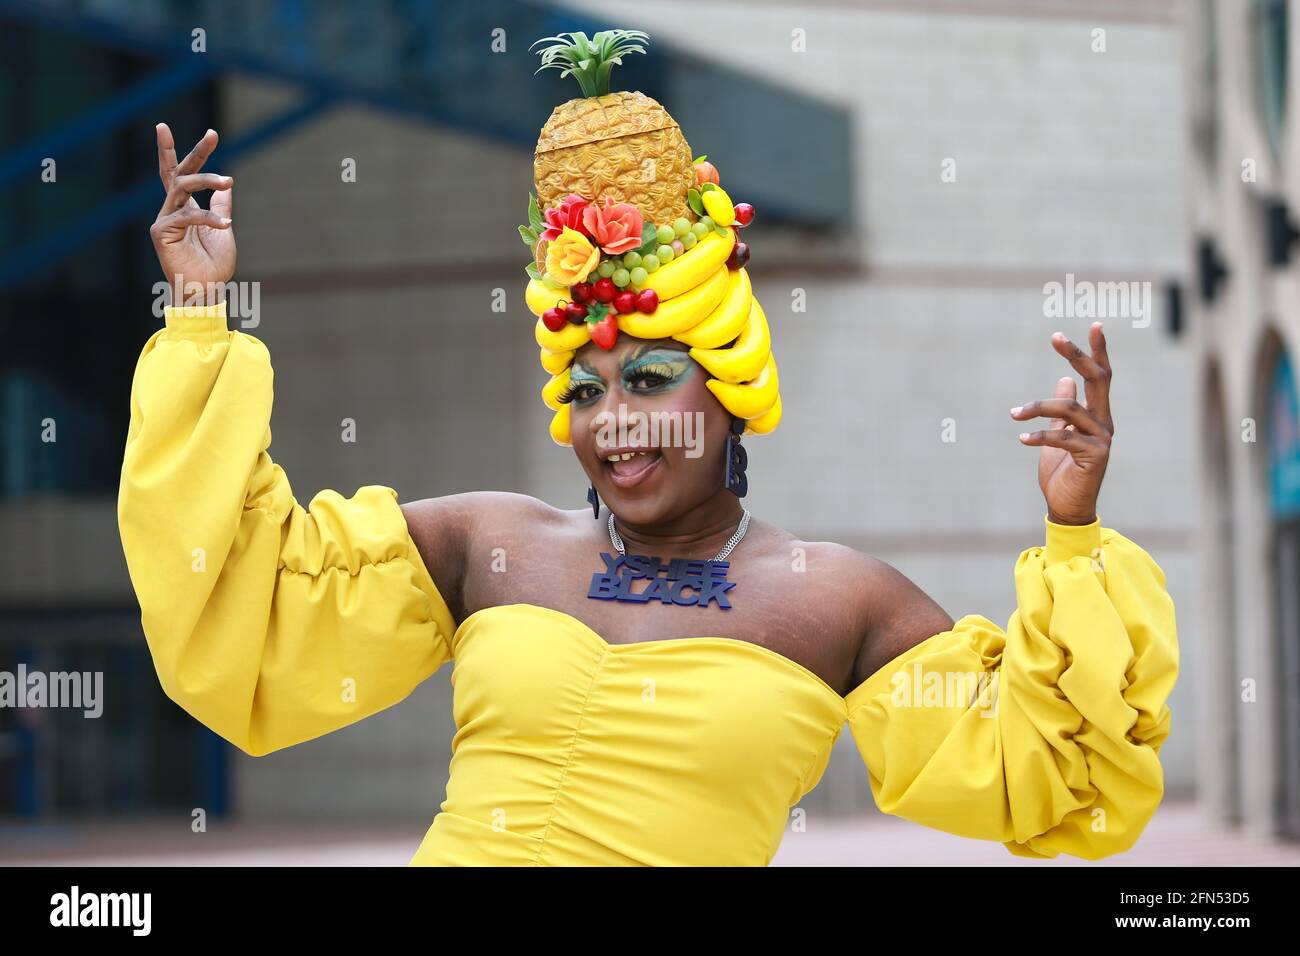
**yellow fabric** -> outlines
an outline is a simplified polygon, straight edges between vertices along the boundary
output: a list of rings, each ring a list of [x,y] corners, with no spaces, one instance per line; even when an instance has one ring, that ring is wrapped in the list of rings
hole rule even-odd
[[[818,783],[846,723],[866,764],[870,789],[880,809],[954,834],[1002,842],[1017,855],[1098,858],[1130,848],[1161,801],[1163,782],[1158,753],[1169,731],[1168,697],[1179,670],[1174,611],[1161,570],[1140,547],[1098,523],[1079,529],[1046,523],[1046,545],[1024,551],[1014,569],[1019,606],[1005,630],[974,614],[918,644],[842,698],[813,672],[774,651],[731,637],[695,637],[612,645],[571,615],[526,603],[481,610],[456,627],[409,534],[392,488],[367,486],[348,499],[325,490],[304,511],[269,454],[272,375],[267,351],[254,337],[226,330],[224,306],[167,310],[166,327],[145,344],[133,383],[131,423],[118,500],[122,540],[160,682],[173,700],[240,749],[260,755],[324,734],[397,702],[453,656],[455,734],[447,794],[411,864],[454,865],[764,865],[772,859],[797,802]]]
[[[166,327],[147,340],[133,379],[130,423],[117,504],[120,534],[156,670],[167,695],[216,732],[249,754],[261,755],[329,732],[398,702],[446,661],[454,622],[410,539],[394,490],[376,485],[360,489],[351,500],[323,490],[305,510],[296,502],[285,474],[269,457],[272,372],[267,351],[259,339],[227,330],[224,302],[221,306],[166,308]]]

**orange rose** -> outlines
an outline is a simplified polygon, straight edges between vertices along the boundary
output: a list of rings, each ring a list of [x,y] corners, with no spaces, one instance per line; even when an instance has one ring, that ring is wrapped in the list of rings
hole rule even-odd
[[[582,222],[587,234],[593,237],[603,251],[611,255],[620,255],[639,248],[642,244],[643,216],[634,205],[624,203],[612,204],[610,197],[606,196],[603,207],[592,204],[585,206],[582,215]]]
[[[546,272],[568,287],[583,282],[599,263],[600,253],[584,235],[569,227],[565,226],[558,237],[549,243],[546,253]]]

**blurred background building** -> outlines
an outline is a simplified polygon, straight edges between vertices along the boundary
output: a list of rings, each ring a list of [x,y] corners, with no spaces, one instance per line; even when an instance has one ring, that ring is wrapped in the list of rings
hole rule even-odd
[[[1144,846],[1178,847],[1189,862],[1232,859],[1231,823],[1266,845],[1295,818],[1300,739],[1299,486],[1294,386],[1285,344],[1298,334],[1294,271],[1295,124],[1287,125],[1287,3],[1177,3],[1170,0],[662,1],[617,9],[606,2],[366,3],[0,0],[0,457],[0,669],[103,670],[106,714],[0,709],[0,858],[55,859],[148,846],[192,860],[191,810],[202,807],[224,832],[266,849],[295,827],[316,828],[311,860],[406,862],[442,801],[453,730],[447,667],[400,705],[326,737],[253,760],[202,728],[162,695],[145,645],[116,529],[115,500],[134,361],[160,320],[149,226],[161,202],[152,125],[168,121],[182,153],[210,126],[223,140],[208,168],[234,175],[240,281],[259,293],[241,326],[268,344],[278,374],[272,451],[304,503],[319,489],[389,484],[406,500],[484,488],[528,492],[562,507],[585,507],[586,482],[571,452],[550,442],[516,225],[524,220],[536,133],[573,83],[536,70],[531,41],[563,31],[625,26],[651,33],[650,55],[620,67],[619,83],[658,98],[679,121],[693,151],[718,165],[732,197],[756,205],[751,272],[781,355],[785,424],[751,446],[751,508],[803,538],[841,541],[895,564],[956,616],[979,612],[1004,624],[1015,607],[1012,565],[1044,533],[1035,452],[1019,446],[1007,408],[1047,394],[1067,368],[1048,343],[1057,328],[1081,342],[1093,318],[1105,320],[1115,372],[1116,445],[1100,507],[1102,520],[1145,547],[1163,567],[1178,607],[1183,673],[1171,700],[1173,732],[1162,752],[1168,797]],[[853,740],[845,733],[820,786],[805,799],[809,833],[788,835],[777,862],[1015,862],[1006,852],[879,820]],[[1051,314],[1048,284],[1126,284],[1145,293],[1119,313]],[[356,421],[356,442],[341,440],[343,420]]]
[[[1190,219],[1187,311],[1195,386],[1200,481],[1198,553],[1202,585],[1196,610],[1207,635],[1198,693],[1205,731],[1198,739],[1198,778],[1214,817],[1300,838],[1300,429],[1292,355],[1300,344],[1300,290],[1295,225],[1300,198],[1300,130],[1289,115],[1297,108],[1292,50],[1300,50],[1300,24],[1286,0],[1257,0],[1249,3],[1197,3],[1187,23],[1190,142],[1187,157]]]

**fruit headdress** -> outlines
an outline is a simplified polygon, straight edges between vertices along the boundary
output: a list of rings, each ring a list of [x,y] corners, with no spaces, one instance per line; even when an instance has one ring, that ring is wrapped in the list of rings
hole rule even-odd
[[[690,355],[711,375],[706,384],[725,409],[746,422],[745,434],[765,434],[778,426],[782,412],[768,326],[745,269],[750,250],[738,232],[754,217],[749,204],[734,204],[722,187],[717,169],[702,156],[694,160],[677,123],[659,103],[639,92],[609,92],[611,70],[629,53],[644,53],[645,32],[611,29],[594,34],[572,33],[537,41],[543,69],[553,68],[576,78],[584,94],[557,107],[541,131],[535,153],[535,195],[530,195],[527,224],[519,232],[533,254],[525,302],[538,319],[535,329],[542,365],[552,377],[542,390],[543,401],[555,411],[549,431],[557,444],[570,445],[570,404],[558,400],[567,387],[575,351],[590,341],[612,350],[619,331],[643,339],[671,338],[690,346]]]

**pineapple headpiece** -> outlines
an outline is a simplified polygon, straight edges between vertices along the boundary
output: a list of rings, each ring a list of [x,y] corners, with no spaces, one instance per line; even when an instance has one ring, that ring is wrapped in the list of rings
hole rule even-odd
[[[549,433],[558,444],[571,445],[569,403],[562,401],[576,350],[590,341],[610,350],[620,332],[642,339],[673,338],[690,346],[690,355],[711,375],[706,385],[729,413],[746,421],[745,434],[765,434],[778,426],[782,412],[769,329],[744,267],[750,254],[738,231],[752,221],[752,206],[733,203],[721,187],[717,170],[703,155],[695,160],[676,122],[659,103],[639,92],[609,92],[610,73],[626,54],[645,52],[646,33],[610,29],[591,38],[579,32],[539,40],[542,69],[553,68],[577,79],[584,95],[556,108],[542,130],[535,152],[535,196],[530,196],[528,222],[519,232],[533,253],[525,302],[538,318],[535,329],[542,365],[553,376],[542,390],[543,401],[555,411]]]

